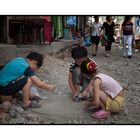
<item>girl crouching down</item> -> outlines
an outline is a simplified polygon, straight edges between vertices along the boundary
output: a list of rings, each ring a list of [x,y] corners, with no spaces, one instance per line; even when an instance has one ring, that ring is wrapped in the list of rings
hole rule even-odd
[[[90,59],[86,59],[86,60],[82,62],[81,66],[81,70],[84,76],[90,76],[92,80],[91,88],[90,88],[92,93],[93,93],[94,100],[90,101],[90,104],[87,100],[86,105],[90,105],[89,104],[95,108],[100,108],[100,110],[96,112],[94,112],[91,116],[96,119],[105,118],[111,115],[112,112],[117,112],[122,108],[124,101],[124,96],[123,89],[117,81],[108,75],[102,73],[98,73],[97,70],[97,65],[94,61]]]

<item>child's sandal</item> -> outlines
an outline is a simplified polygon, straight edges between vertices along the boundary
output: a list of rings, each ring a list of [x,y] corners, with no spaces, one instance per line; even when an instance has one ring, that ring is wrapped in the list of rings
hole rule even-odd
[[[24,110],[26,110],[30,108],[40,108],[41,106],[41,105],[32,101],[28,106],[23,107]]]
[[[111,113],[104,110],[100,110],[96,112],[92,114],[91,113],[91,117],[92,117],[96,119],[103,119],[108,117],[112,114]]]

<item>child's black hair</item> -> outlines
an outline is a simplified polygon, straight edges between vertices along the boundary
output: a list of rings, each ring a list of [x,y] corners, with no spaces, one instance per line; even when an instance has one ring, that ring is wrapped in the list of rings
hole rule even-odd
[[[25,57],[28,59],[37,61],[37,66],[40,67],[42,66],[43,60],[43,56],[40,54],[36,52],[32,52],[30,53]]]
[[[78,59],[82,58],[86,58],[88,53],[86,48],[78,46],[74,48],[73,47],[71,54],[71,55],[73,59],[78,58]]]

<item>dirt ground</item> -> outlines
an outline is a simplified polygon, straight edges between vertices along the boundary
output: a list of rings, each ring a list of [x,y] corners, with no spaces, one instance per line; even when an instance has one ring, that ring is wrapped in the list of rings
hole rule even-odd
[[[140,52],[133,51],[133,57],[130,59],[122,57],[120,49],[116,47],[112,47],[111,57],[105,57],[104,52],[104,47],[100,46],[99,47],[98,53],[96,57],[92,57],[92,51],[90,47],[88,49],[88,53],[89,57],[93,59],[97,62],[99,71],[107,74],[111,76],[117,80],[123,87],[125,91],[125,104],[120,112],[113,115],[107,119],[97,120],[90,117],[91,112],[84,109],[83,103],[77,103],[73,102],[71,96],[71,92],[68,85],[68,76],[70,63],[73,61],[70,55],[71,48],[67,49],[61,53],[51,54],[53,53],[47,53],[47,50],[43,47],[39,48],[39,52],[43,53],[45,57],[43,67],[37,71],[37,75],[43,80],[47,83],[54,84],[56,87],[55,92],[51,93],[41,90],[39,90],[41,97],[47,97],[47,99],[41,100],[42,109],[32,109],[27,112],[37,115],[40,119],[39,124],[140,124]]]
[[[93,112],[88,112],[83,113],[76,110],[73,114],[66,113],[51,115],[50,113],[49,118],[50,120],[51,118],[51,123],[58,124],[140,124],[140,52],[136,52],[134,49],[133,56],[131,59],[125,58],[122,57],[120,49],[116,48],[117,47],[112,47],[111,57],[105,57],[104,54],[104,47],[100,46],[98,51],[98,55],[96,57],[92,57],[92,51],[90,47],[88,49],[88,53],[89,57],[93,59],[97,62],[99,71],[100,71],[109,75],[113,77],[122,85],[125,90],[125,104],[123,108],[119,113],[113,114],[110,118],[103,120],[96,120],[91,118],[90,115]],[[48,96],[58,95],[59,96],[66,95],[70,96],[70,90],[68,86],[68,74],[69,66],[72,61],[72,59],[70,56],[71,49],[67,49],[62,53],[58,55],[50,55],[46,54],[43,68],[39,70],[38,75],[44,80],[49,83],[53,83],[57,87],[53,94]],[[65,110],[66,107],[70,105],[68,100],[68,102],[64,100],[64,103],[59,104],[55,106],[56,111],[58,107],[58,111],[59,110],[59,106],[60,104],[62,110]],[[83,104],[79,102],[79,106],[83,109]],[[47,124],[47,120],[43,122]],[[71,98],[68,99],[71,100]],[[77,113],[82,113],[80,114]]]

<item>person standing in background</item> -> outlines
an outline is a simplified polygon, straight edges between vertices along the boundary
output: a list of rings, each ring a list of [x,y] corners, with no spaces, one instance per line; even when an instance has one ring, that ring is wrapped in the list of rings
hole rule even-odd
[[[140,16],[136,16],[135,21],[135,39],[138,38],[139,38],[140,34]]]
[[[107,37],[108,41],[108,43],[105,47],[105,52],[106,52],[105,56],[108,57],[110,56],[110,54],[112,43],[112,42],[116,41],[114,39],[114,30],[115,24],[113,20],[112,21],[112,16],[106,16],[106,22],[103,23],[103,32],[106,37]]]
[[[48,43],[50,45],[52,41],[52,37],[51,26],[51,17],[49,16],[43,16],[44,21],[45,19],[44,28],[44,37],[45,43]]]
[[[83,47],[87,47],[91,46],[91,40],[90,33],[91,29],[90,31],[90,26],[88,24],[85,26],[85,30],[82,36],[82,45]]]
[[[131,20],[132,20],[132,16],[125,16],[125,19],[123,23],[122,22],[121,31],[121,35],[123,38],[123,54],[125,58],[128,54],[128,58],[131,58],[132,56],[132,39],[134,39],[134,35],[133,24]],[[126,45],[128,42],[128,51],[126,55]]]
[[[91,40],[93,53],[92,56],[96,56],[97,52],[100,39],[100,35],[101,23],[99,21],[99,16],[94,16],[95,21],[93,23],[91,27]]]

